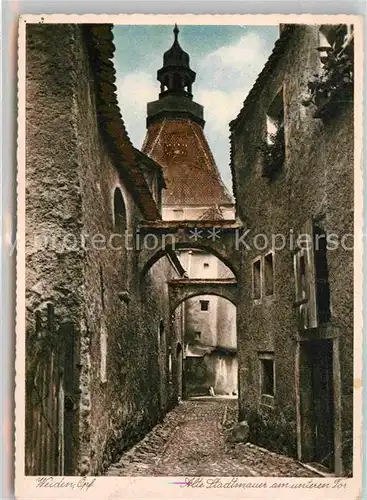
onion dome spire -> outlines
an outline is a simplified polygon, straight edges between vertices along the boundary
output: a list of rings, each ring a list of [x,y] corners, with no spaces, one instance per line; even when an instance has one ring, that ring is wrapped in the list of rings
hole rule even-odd
[[[170,49],[163,54],[163,66],[157,73],[157,78],[161,85],[161,92],[160,97],[170,94],[176,94],[185,95],[192,98],[192,83],[195,81],[196,73],[190,69],[190,59],[189,54],[182,49],[178,41],[179,28],[176,23],[173,30],[174,36],[174,42]]]

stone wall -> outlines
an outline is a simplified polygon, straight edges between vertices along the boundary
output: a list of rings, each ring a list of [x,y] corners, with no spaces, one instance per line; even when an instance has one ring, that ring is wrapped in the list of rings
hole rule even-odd
[[[336,233],[340,236],[353,232],[353,124],[352,103],[347,103],[331,121],[313,118],[314,109],[301,105],[301,96],[311,75],[321,70],[318,52],[318,26],[296,26],[289,41],[282,48],[283,52],[274,63],[256,97],[246,108],[241,119],[233,126],[232,137],[233,166],[237,191],[238,213],[250,231],[246,241],[252,248],[248,250],[243,247],[243,262],[240,277],[243,296],[238,309],[237,322],[240,376],[240,415],[248,419],[252,430],[252,439],[261,445],[296,456],[297,450],[297,406],[296,339],[298,327],[295,309],[295,283],[292,254],[288,246],[292,231],[296,236],[308,219],[319,220],[327,234]],[[334,333],[334,404],[335,408],[334,431],[338,426],[339,411],[342,434],[339,440],[345,472],[351,469],[352,397],[353,389],[353,252],[339,248],[335,250],[329,250],[327,256],[331,297],[331,319],[329,325]],[[282,170],[273,182],[262,176],[263,157],[259,149],[260,141],[266,135],[266,116],[270,106],[283,84],[285,144],[286,157]],[[271,250],[271,235],[282,234],[287,238],[286,250],[274,250],[274,294],[254,301],[251,288],[253,260]],[[261,403],[259,352],[274,352],[276,392],[273,405],[268,406]],[[267,236],[269,244],[265,245],[263,237],[257,240],[261,250],[254,248],[254,236],[261,233]],[[338,396],[338,364],[340,362],[341,389]]]
[[[127,186],[120,177],[98,127],[94,80],[81,28],[77,25],[28,25],[27,68],[27,206],[26,210],[27,238],[27,327],[30,335],[35,329],[33,313],[36,309],[44,309],[50,300],[54,305],[56,328],[65,321],[74,323],[76,333],[75,364],[78,374],[76,382],[73,430],[74,441],[70,474],[101,474],[117,454],[137,440],[163,416],[172,401],[168,376],[168,346],[172,339],[180,340],[180,332],[171,327],[168,305],[168,287],[166,281],[177,275],[169,259],[161,258],[143,278],[138,274],[137,255],[133,245],[128,251],[122,247],[122,240],[117,237],[108,243],[110,236],[116,232],[113,200],[115,188],[120,189],[125,206],[127,230],[133,234],[142,217]],[[36,236],[63,236],[69,233],[76,243],[71,249],[35,251],[31,243]],[[163,335],[159,336],[160,326],[163,321]],[[79,246],[83,234],[84,248]],[[26,363],[31,364],[31,352]]]
[[[33,423],[28,420],[38,403],[31,388],[37,371],[37,337],[36,312],[42,316],[42,324],[46,323],[48,303],[54,308],[55,332],[68,323],[74,325],[76,336],[81,337],[86,332],[82,321],[84,269],[85,251],[80,248],[72,250],[72,240],[80,241],[82,225],[82,200],[79,171],[76,167],[78,143],[74,105],[74,95],[77,77],[74,56],[75,47],[73,37],[75,29],[68,25],[48,28],[40,25],[27,25],[26,99],[26,219],[25,223],[26,255],[26,344],[27,348],[26,367],[27,406],[26,441],[26,473],[33,474],[37,473],[35,462],[31,457],[34,444],[31,439]],[[78,410],[73,414],[72,429],[68,436],[75,451],[69,466],[73,471],[77,468],[78,446],[78,422],[79,414]],[[77,406],[79,397],[76,391],[73,395]]]

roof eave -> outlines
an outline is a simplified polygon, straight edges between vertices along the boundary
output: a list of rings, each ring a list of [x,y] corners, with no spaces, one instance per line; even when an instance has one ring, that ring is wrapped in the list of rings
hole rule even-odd
[[[142,215],[148,220],[158,220],[162,218],[137,161],[133,146],[127,133],[121,114],[117,99],[115,81],[115,69],[111,59],[115,50],[113,42],[112,24],[84,24],[83,28],[86,45],[91,56],[92,68],[96,85],[96,96],[98,123],[99,127],[109,149],[118,172],[125,181],[128,188],[131,192]]]

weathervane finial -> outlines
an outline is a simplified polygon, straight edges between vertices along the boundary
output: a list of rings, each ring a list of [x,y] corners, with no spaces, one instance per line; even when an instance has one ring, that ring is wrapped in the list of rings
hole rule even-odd
[[[177,25],[175,22],[175,26],[173,31],[174,33],[175,38],[175,42],[179,41],[178,40],[178,36],[179,30]]]

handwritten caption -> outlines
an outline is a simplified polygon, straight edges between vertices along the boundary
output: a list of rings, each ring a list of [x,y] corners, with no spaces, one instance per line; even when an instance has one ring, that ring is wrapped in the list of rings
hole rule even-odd
[[[341,489],[347,489],[347,483],[345,479],[338,478],[331,480],[321,480],[311,479],[304,481],[293,482],[286,480],[263,481],[259,480],[259,481],[234,477],[230,478],[209,478],[205,479],[200,477],[188,477],[181,483],[180,487],[199,488],[237,488],[250,489],[254,488],[263,489]]]
[[[52,477],[49,476],[45,477],[41,477],[37,478],[37,488],[65,488],[77,491],[87,491],[94,486],[96,482],[96,478],[79,477],[74,480],[70,478],[66,479],[62,477]]]

